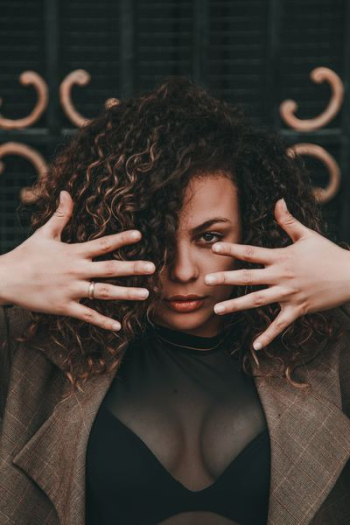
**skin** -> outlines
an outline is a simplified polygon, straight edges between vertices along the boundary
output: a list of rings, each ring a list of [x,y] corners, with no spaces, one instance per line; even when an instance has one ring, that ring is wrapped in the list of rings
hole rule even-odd
[[[237,188],[228,177],[220,175],[209,175],[205,177],[191,179],[186,189],[182,208],[179,215],[179,223],[176,239],[176,256],[172,267],[165,268],[160,277],[162,288],[162,300],[155,312],[153,319],[157,324],[203,337],[215,336],[220,330],[224,320],[214,312],[214,305],[226,300],[230,297],[233,287],[224,284],[214,287],[205,283],[205,276],[210,272],[226,272],[235,268],[235,257],[218,255],[211,250],[213,244],[219,240],[229,243],[238,243],[241,238],[241,226]],[[206,297],[202,306],[194,312],[181,313],[171,310],[164,298],[168,298],[177,294],[185,295],[192,294]],[[216,222],[199,232],[194,234],[192,230],[205,222],[220,217],[227,222]]]
[[[191,293],[209,296],[202,308],[195,312],[184,314],[164,310],[157,312],[156,319],[160,324],[206,337],[216,334],[224,322],[226,314],[274,303],[280,304],[280,311],[276,318],[252,344],[257,350],[269,344],[296,319],[303,315],[333,308],[350,301],[350,250],[342,248],[302,224],[290,214],[282,198],[275,203],[274,214],[277,222],[291,238],[292,245],[282,248],[270,249],[240,244],[239,202],[235,186],[227,177],[210,176],[193,181],[184,200],[177,240],[177,256],[172,268],[167,269],[162,277],[164,296]],[[86,297],[91,279],[95,280],[94,298],[105,300],[145,300],[150,293],[146,288],[125,287],[99,282],[99,278],[153,273],[156,269],[152,261],[93,261],[95,257],[142,240],[140,231],[126,231],[82,243],[66,244],[61,241],[61,235],[72,214],[74,203],[68,192],[62,190],[59,206],[50,219],[31,236],[13,250],[0,256],[0,304],[18,305],[29,310],[74,317],[108,330],[118,330],[122,327],[118,321],[107,317],[79,302]],[[218,224],[211,226],[210,232],[221,232],[225,235],[220,241],[208,234],[198,241],[189,236],[189,229],[208,219],[209,214],[226,214],[231,223],[229,227]],[[229,299],[233,287],[238,285],[263,285],[267,288],[234,299]],[[241,270],[235,269],[236,259],[263,264],[263,269]],[[223,312],[217,309],[224,306]]]
[[[245,261],[264,265],[264,269],[241,270],[212,273],[206,276],[206,282],[214,286],[221,286],[224,282],[227,286],[238,285],[266,285],[265,289],[224,302],[216,306],[216,310],[220,315],[262,306],[273,303],[279,303],[280,311],[276,318],[252,344],[257,351],[269,344],[293,322],[299,317],[306,314],[331,309],[350,301],[350,251],[342,248],[299,222],[289,211],[284,200],[280,198],[275,205],[274,214],[277,222],[291,238],[293,244],[284,248],[273,249],[229,243],[217,243],[213,247],[214,252]]]
[[[0,292],[0,305],[15,305],[32,311],[73,317],[107,330],[121,330],[121,324],[116,320],[103,315],[92,308],[80,303],[81,298],[87,298],[91,279],[95,281],[94,298],[104,300],[145,300],[150,292],[145,288],[127,287],[98,282],[100,278],[106,278],[115,276],[142,275],[154,273],[155,265],[150,261],[93,261],[95,257],[118,249],[123,246],[139,242],[142,234],[136,230],[130,230],[81,243],[68,244],[61,241],[61,235],[73,212],[74,203],[68,192],[62,190],[59,205],[52,217],[32,235],[13,250],[0,257],[0,277],[2,284]]]

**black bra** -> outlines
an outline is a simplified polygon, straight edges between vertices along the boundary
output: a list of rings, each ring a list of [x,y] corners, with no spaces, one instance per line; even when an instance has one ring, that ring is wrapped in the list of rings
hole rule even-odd
[[[234,522],[240,525],[263,525],[267,522],[268,476],[270,458],[268,429],[263,430],[250,442],[211,485],[199,491],[191,491],[169,473],[143,441],[107,409],[102,407],[96,419],[90,440],[89,470],[90,474],[87,486],[87,518],[86,525],[111,525],[117,523],[121,525],[151,525],[160,524],[173,515],[175,525],[185,525],[181,513],[202,513],[198,525],[204,525],[203,511],[214,517],[208,517],[208,524],[223,525]],[[101,432],[106,435],[102,440]]]

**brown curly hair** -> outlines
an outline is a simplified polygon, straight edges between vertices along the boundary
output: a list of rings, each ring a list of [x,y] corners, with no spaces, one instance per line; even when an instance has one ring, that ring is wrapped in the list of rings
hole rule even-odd
[[[73,386],[79,388],[90,377],[117,368],[129,343],[145,331],[148,317],[160,296],[159,272],[172,258],[179,213],[185,189],[191,177],[222,172],[230,176],[238,188],[242,222],[242,243],[273,248],[291,244],[291,240],[275,221],[273,210],[276,201],[284,196],[291,213],[305,225],[321,234],[321,214],[312,192],[311,184],[300,158],[289,156],[281,137],[270,131],[253,125],[240,107],[217,99],[187,77],[168,77],[153,91],[138,95],[103,110],[101,114],[77,132],[73,139],[54,160],[47,177],[38,182],[35,189],[38,197],[31,219],[31,230],[35,231],[51,217],[57,208],[60,190],[68,190],[74,202],[73,214],[62,235],[62,241],[68,243],[83,242],[110,234],[136,228],[142,232],[142,241],[95,259],[100,260],[152,260],[157,267],[154,275],[105,279],[112,284],[147,287],[151,293],[146,301],[111,301],[82,299],[81,302],[109,317],[116,317],[122,324],[121,332],[112,332],[74,318],[31,312],[32,321],[20,341],[32,340],[41,332],[65,349],[65,373]],[[258,364],[260,358],[279,360],[281,375],[296,386],[304,386],[292,380],[291,374],[300,361],[311,354],[316,344],[307,349],[306,342],[316,337],[331,339],[334,335],[331,321],[321,314],[306,315],[298,319],[273,343],[256,354],[251,344],[258,334],[263,332],[280,311],[278,303],[233,314],[233,351],[239,351],[245,372],[251,373],[249,353]],[[235,287],[234,296],[241,296],[260,287]],[[239,262],[240,267],[252,268],[260,265]]]

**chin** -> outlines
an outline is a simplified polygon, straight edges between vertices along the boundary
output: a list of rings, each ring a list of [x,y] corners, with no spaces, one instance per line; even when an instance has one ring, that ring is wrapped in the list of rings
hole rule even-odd
[[[183,331],[198,331],[198,335],[204,334],[209,331],[211,326],[218,321],[218,317],[214,313],[216,320],[212,313],[203,314],[205,312],[194,312],[192,313],[176,313],[160,317],[156,316],[154,317],[155,322],[173,329]]]

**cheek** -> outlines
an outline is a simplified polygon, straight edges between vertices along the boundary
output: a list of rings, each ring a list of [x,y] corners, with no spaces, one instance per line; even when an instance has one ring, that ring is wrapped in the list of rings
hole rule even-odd
[[[216,267],[215,271],[227,271],[235,269],[237,265],[237,260],[231,257],[221,256],[220,259],[215,261],[215,265]]]
[[[203,276],[203,280],[206,274],[211,273],[230,271],[235,269],[237,265],[237,261],[231,257],[223,256],[219,256],[215,254],[210,254],[210,256],[204,259],[203,256],[201,262],[201,267],[200,271]]]
[[[236,260],[230,257],[220,257],[220,260],[216,260],[214,265],[212,260],[211,268],[205,273],[212,273],[217,272],[234,270],[237,265]],[[235,285],[229,286],[231,285],[217,285],[211,293],[212,297],[216,300],[224,300],[230,298]]]

